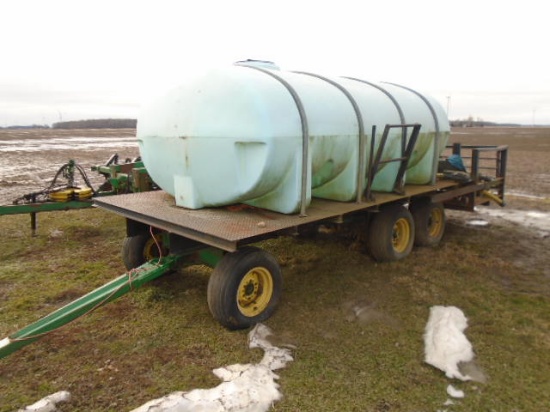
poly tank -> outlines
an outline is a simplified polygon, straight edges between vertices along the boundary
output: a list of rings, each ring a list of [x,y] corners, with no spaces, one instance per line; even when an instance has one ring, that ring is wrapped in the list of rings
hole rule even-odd
[[[388,83],[374,83],[346,77],[325,77],[308,73],[282,71],[270,63],[247,61],[189,78],[180,85],[144,108],[138,119],[137,133],[142,159],[153,180],[164,190],[175,197],[176,205],[193,209],[243,203],[287,214],[303,212],[313,197],[342,201],[359,201],[368,183],[368,170],[372,144],[376,153],[385,126],[416,123],[421,125],[420,133],[406,171],[405,180],[406,184],[427,184],[434,181],[438,156],[445,147],[449,134],[449,123],[441,106],[434,100],[408,88]],[[372,183],[372,190],[389,192],[393,190],[399,167],[397,162],[383,164]],[[382,154],[382,160],[400,157],[402,148],[402,128],[392,128]],[[376,135],[371,135],[375,125]]]

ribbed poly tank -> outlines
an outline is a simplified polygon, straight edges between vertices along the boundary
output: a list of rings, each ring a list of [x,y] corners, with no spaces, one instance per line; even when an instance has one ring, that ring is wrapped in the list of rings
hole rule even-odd
[[[449,124],[441,105],[431,98],[405,87],[387,83],[374,83],[352,78],[338,77],[331,78],[302,72],[285,72],[272,65],[253,62],[241,62],[227,67],[208,71],[201,75],[186,79],[183,83],[143,109],[138,119],[137,135],[144,164],[154,181],[164,190],[174,196],[176,205],[193,209],[243,203],[287,214],[303,212],[313,196],[338,201],[355,201],[360,199],[367,185],[372,146],[377,152],[384,126],[415,123],[421,124],[420,134],[409,162],[405,178],[407,184],[428,184],[435,178],[437,159],[446,144],[449,134]],[[399,163],[385,163],[373,179],[372,189],[378,191],[393,191]],[[381,160],[400,157],[402,149],[402,129],[391,129]]]

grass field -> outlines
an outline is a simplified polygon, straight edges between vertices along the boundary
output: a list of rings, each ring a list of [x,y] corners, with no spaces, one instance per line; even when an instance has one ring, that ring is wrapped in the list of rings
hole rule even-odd
[[[464,213],[451,214],[444,239],[438,247],[417,249],[404,261],[377,265],[351,237],[321,233],[312,238],[281,238],[263,242],[261,246],[275,255],[283,268],[284,288],[282,300],[276,314],[266,323],[275,333],[274,342],[296,345],[294,362],[279,372],[283,400],[273,406],[274,411],[438,411],[542,411],[550,408],[550,271],[549,240],[521,226],[500,221],[484,228],[464,225]],[[69,390],[73,401],[59,406],[62,411],[125,411],[173,391],[212,387],[220,383],[210,370],[223,365],[260,361],[263,352],[246,348],[246,331],[228,332],[212,319],[205,300],[209,268],[194,265],[167,276],[104,307],[0,361],[0,412],[13,411],[58,390]],[[1,217],[0,260],[0,338],[124,272],[119,249],[126,229],[122,218],[98,209],[40,215],[38,236],[30,237],[29,216]],[[510,195],[508,208],[550,210],[550,181],[545,161],[550,151],[549,129],[485,129],[454,130],[452,140],[471,144],[510,144],[509,190],[539,196],[535,200]],[[462,309],[471,323],[466,333],[476,351],[478,363],[488,377],[486,383],[448,381],[442,372],[423,362],[423,331],[432,305],[454,305]],[[465,391],[466,397],[444,408],[448,383]],[[354,319],[349,308],[354,305],[369,306],[368,318]]]

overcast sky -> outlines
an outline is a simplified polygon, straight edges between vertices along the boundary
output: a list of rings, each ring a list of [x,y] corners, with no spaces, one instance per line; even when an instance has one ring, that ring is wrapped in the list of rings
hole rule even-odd
[[[400,0],[354,1],[348,0],[286,1],[236,0],[152,1],[6,0],[0,2],[0,40],[0,126],[19,124],[50,124],[57,121],[113,117],[138,117],[140,103],[192,72],[249,58],[275,61],[283,69],[312,71],[320,74],[353,76],[372,81],[390,81],[423,91],[439,100],[452,119],[472,117],[495,122],[550,124],[550,68],[548,50],[548,16],[546,3],[540,0],[502,1],[480,0]]]

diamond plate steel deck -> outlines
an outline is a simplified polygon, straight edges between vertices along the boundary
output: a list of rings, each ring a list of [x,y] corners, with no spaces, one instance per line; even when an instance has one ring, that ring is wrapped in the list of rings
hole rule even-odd
[[[289,231],[308,223],[337,219],[347,214],[375,207],[385,203],[422,194],[434,193],[458,185],[454,181],[439,181],[434,185],[424,185],[406,186],[404,195],[385,193],[375,193],[375,200],[361,203],[352,202],[348,203],[318,199],[313,199],[307,210],[307,216],[287,215],[245,205],[240,205],[192,210],[176,206],[173,197],[163,191],[155,191],[105,197],[93,199],[96,205],[130,219],[228,251],[236,251],[239,245],[248,243]]]

